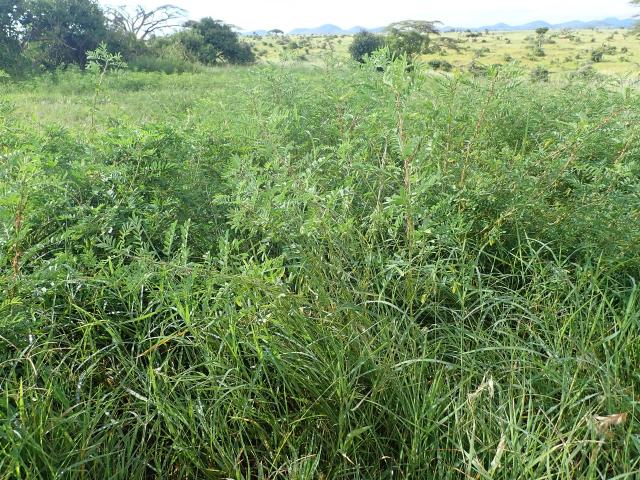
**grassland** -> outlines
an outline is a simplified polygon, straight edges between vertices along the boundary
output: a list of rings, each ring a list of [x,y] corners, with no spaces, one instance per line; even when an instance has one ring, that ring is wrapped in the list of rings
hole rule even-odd
[[[545,57],[538,57],[532,54],[531,46],[536,37],[535,31],[501,32],[493,32],[483,33],[478,37],[469,36],[467,32],[445,33],[443,37],[453,39],[459,42],[460,51],[445,48],[443,52],[423,56],[421,60],[428,61],[438,59],[447,61],[458,69],[465,70],[474,60],[488,65],[503,64],[516,61],[524,68],[531,70],[539,66],[547,69],[553,75],[569,73],[591,64],[591,51],[606,46],[616,49],[606,54],[601,62],[593,63],[594,68],[602,74],[629,75],[637,76],[640,72],[640,36],[626,29],[591,29],[589,30],[559,31],[552,30],[546,34],[544,46]],[[280,63],[284,61],[322,65],[328,54],[345,61],[349,56],[348,49],[353,36],[270,36],[259,38],[251,37],[247,40],[252,44],[261,62],[269,62]]]
[[[640,94],[634,85],[598,77],[531,82],[528,70],[512,64],[483,76],[443,75],[378,58],[385,68],[340,64],[225,68],[193,74],[167,75],[127,72],[111,75],[98,91],[93,76],[69,71],[2,87],[0,108],[0,478],[349,479],[633,479],[640,475],[640,227]]]

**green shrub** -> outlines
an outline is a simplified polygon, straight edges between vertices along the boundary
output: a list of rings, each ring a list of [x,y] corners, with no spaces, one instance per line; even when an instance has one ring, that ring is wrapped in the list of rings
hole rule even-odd
[[[7,478],[325,478],[329,479],[456,478],[632,478],[640,467],[637,407],[639,347],[640,197],[640,96],[607,83],[575,77],[569,82],[533,83],[517,65],[483,68],[483,75],[430,75],[422,64],[379,52],[363,68],[233,67],[177,76],[132,72],[106,78],[95,130],[86,129],[95,78],[78,71],[60,72],[12,85],[0,92],[15,108],[0,112],[0,472]]]
[[[544,48],[538,45],[531,47],[532,55],[535,57],[545,57],[546,55]]]
[[[366,56],[370,55],[374,52],[382,47],[384,43],[383,37],[366,31],[361,31],[354,36],[353,41],[349,47],[349,53],[353,59],[359,62],[363,62]]]
[[[429,61],[428,64],[431,68],[435,70],[439,70],[447,72],[451,72],[453,68],[452,64],[444,60],[439,59],[436,59]]]
[[[548,82],[549,80],[549,75],[550,73],[548,69],[543,66],[537,66],[532,70],[531,75],[531,80],[535,82]]]
[[[592,51],[591,50],[590,57],[592,62],[597,63],[602,62],[604,59],[604,51],[601,49],[597,49]]]

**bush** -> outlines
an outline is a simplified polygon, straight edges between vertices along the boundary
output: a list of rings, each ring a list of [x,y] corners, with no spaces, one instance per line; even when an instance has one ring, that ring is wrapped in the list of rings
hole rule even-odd
[[[535,57],[545,57],[546,55],[546,53],[543,47],[538,45],[536,45],[532,47],[532,55]]]
[[[591,51],[590,56],[592,62],[597,63],[602,62],[604,58],[604,52],[602,49],[599,49]]]
[[[0,90],[18,109],[0,116],[0,473],[4,479],[368,479],[573,479],[633,478],[639,467],[638,419],[640,311],[640,196],[640,98],[631,92],[582,82],[536,85],[512,65],[491,71],[490,78],[430,76],[417,61],[409,76],[407,58],[389,61],[377,54],[384,76],[368,68],[233,68],[182,77],[132,72],[105,84],[101,129],[86,131],[86,102],[96,78],[76,71],[61,74],[56,85],[47,76]],[[127,76],[148,88],[122,91]]]
[[[350,54],[353,59],[359,62],[363,62],[365,57],[371,54],[382,47],[384,43],[384,39],[380,36],[367,31],[361,31],[355,35],[352,43],[349,47]]]
[[[180,43],[189,55],[202,64],[210,65],[222,63],[241,64],[250,64],[255,62],[255,55],[248,43],[240,41],[238,33],[230,26],[211,18],[205,18],[197,22],[191,21],[185,24],[186,29],[174,35],[173,38]]]
[[[451,72],[453,68],[453,65],[447,61],[439,59],[436,59],[429,61],[428,64],[432,69],[436,70],[440,70],[446,72]]]
[[[597,81],[603,78],[601,74],[591,65],[587,65],[580,68],[575,71],[570,73],[569,78],[574,80],[591,81]]]
[[[161,72],[169,74],[203,71],[203,66],[197,63],[184,59],[151,55],[143,55],[135,57],[128,62],[129,68],[134,71],[147,72]]]
[[[550,74],[549,70],[542,66],[538,66],[532,70],[530,77],[532,81],[537,82],[548,82],[549,80],[549,74]]]
[[[481,63],[474,60],[469,64],[468,69],[469,73],[470,73],[474,76],[479,77],[486,76],[489,70],[489,67]]]

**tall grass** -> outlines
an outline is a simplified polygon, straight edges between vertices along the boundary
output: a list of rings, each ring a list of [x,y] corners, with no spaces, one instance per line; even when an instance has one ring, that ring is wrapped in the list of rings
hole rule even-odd
[[[639,404],[640,320],[637,280],[640,266],[639,97],[635,90],[620,91],[604,83],[531,84],[526,73],[504,67],[485,78],[433,75],[379,58],[362,67],[331,67],[314,70],[267,68],[165,77],[128,72],[112,80],[94,132],[80,127],[89,87],[49,107],[68,123],[57,127],[48,115],[33,123],[23,100],[55,99],[59,91],[76,87],[67,81],[10,90],[0,126],[0,242],[0,478],[242,478],[249,479],[494,478],[632,478],[640,474]],[[132,92],[127,85],[147,79],[154,86]]]

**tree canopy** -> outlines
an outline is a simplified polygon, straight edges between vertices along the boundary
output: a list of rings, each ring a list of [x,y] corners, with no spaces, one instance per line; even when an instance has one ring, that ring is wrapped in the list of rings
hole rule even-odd
[[[406,55],[410,57],[426,53],[428,52],[431,44],[431,35],[440,35],[437,25],[442,22],[436,21],[407,20],[390,24],[386,30],[388,32],[387,41],[391,51],[396,55]]]
[[[83,65],[86,61],[86,52],[95,49],[99,43],[107,38],[106,20],[104,14],[96,0],[32,0],[27,3],[28,13],[23,23],[25,30],[23,41],[35,62],[46,68],[50,68],[60,65],[73,63]]]
[[[249,45],[240,41],[238,33],[233,30],[232,26],[207,16],[199,21],[190,21],[184,24],[185,30],[179,34],[178,38],[188,52],[199,62],[210,65],[222,63],[247,64],[255,62],[255,56]]]
[[[366,56],[376,51],[384,45],[384,38],[380,35],[375,34],[367,31],[362,31],[357,33],[354,37],[353,43],[349,46],[349,51],[353,59],[357,61],[362,62]]]
[[[27,11],[24,0],[0,0],[0,68],[9,71],[15,70],[20,58],[22,48],[21,25],[25,22]]]
[[[106,8],[106,14],[113,29],[122,31],[132,35],[141,40],[145,40],[150,38],[155,35],[180,26],[184,23],[187,11],[172,4],[166,4],[149,10],[140,5],[137,6],[132,9],[126,6],[110,7]]]

